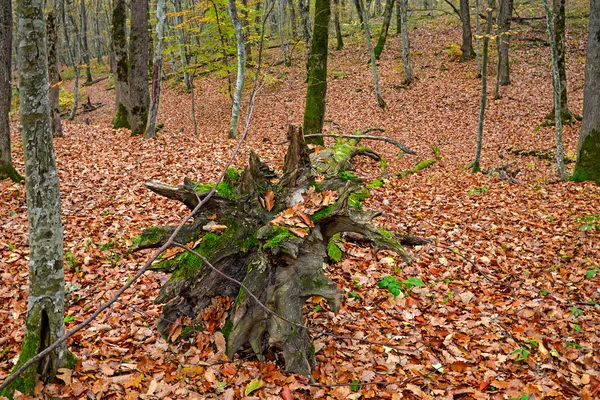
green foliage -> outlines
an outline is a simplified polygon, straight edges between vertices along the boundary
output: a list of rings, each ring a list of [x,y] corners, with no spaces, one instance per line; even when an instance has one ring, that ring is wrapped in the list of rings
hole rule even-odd
[[[580,224],[579,230],[584,231],[592,231],[590,230],[600,231],[600,213],[594,213],[584,216],[580,216],[575,219],[576,222]]]
[[[313,214],[308,217],[315,223],[320,221],[325,218],[326,218],[331,215],[334,209],[334,204],[332,204],[319,210]]]
[[[387,288],[394,296],[394,297],[398,296],[401,292],[406,293],[410,291],[414,287],[421,287],[426,285],[420,278],[416,277],[411,277],[403,281],[399,281],[396,277],[392,276],[384,276],[378,284],[378,287],[383,288]]]
[[[369,188],[382,187],[384,183],[383,184],[383,180],[379,179],[375,179],[366,186]]]
[[[579,309],[577,306],[573,306],[569,308],[569,310],[574,317],[578,317],[582,315],[583,315],[583,310]]]
[[[276,248],[280,246],[284,241],[296,238],[297,237],[286,228],[281,226],[273,226],[272,232],[268,239],[268,241],[263,245],[263,249],[267,250],[271,250]]]
[[[66,252],[64,258],[65,258],[65,262],[68,268],[71,269],[78,271],[78,262],[75,256],[72,252]]]
[[[487,186],[482,186],[480,187],[471,187],[467,192],[467,194],[471,195],[486,194],[489,192],[490,188]]]
[[[357,299],[355,300],[360,300],[360,295],[359,293],[355,291],[352,291],[347,294],[348,298]]]
[[[339,262],[343,258],[344,254],[344,250],[345,250],[343,242],[341,242],[341,234],[337,232],[330,240],[327,247],[327,252],[330,259],[334,262]]]
[[[341,168],[338,172],[338,176],[340,179],[347,180],[353,180],[357,179],[357,176],[354,174],[342,169]]]
[[[516,362],[526,361],[530,353],[528,349],[524,347],[521,347],[516,349],[510,354],[517,354],[517,357],[513,360]]]

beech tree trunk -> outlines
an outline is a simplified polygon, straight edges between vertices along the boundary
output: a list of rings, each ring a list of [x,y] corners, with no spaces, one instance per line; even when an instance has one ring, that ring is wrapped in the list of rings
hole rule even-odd
[[[326,104],[327,80],[328,44],[328,33],[330,16],[331,12],[330,5],[330,0],[316,0],[315,7],[315,16],[311,46],[311,50],[308,62],[308,83],[304,115],[303,131],[305,135],[316,134],[321,133],[323,127]],[[324,143],[322,138],[316,138],[309,141],[321,144]]]
[[[50,85],[48,97],[49,102],[50,118],[52,134],[55,137],[62,137],[63,135],[62,126],[59,109],[59,102],[60,88],[59,84],[61,80],[58,69],[57,47],[58,37],[56,27],[56,18],[53,11],[50,11],[47,16],[47,43],[48,65],[49,85]]]
[[[470,16],[469,0],[460,0],[460,8],[459,10],[462,27],[462,42],[461,49],[462,53],[461,60],[464,61],[468,60],[474,57],[474,52],[472,44],[472,38]]]
[[[78,106],[79,96],[79,79],[80,71],[78,63],[79,55],[78,46],[79,40],[77,40],[79,36],[78,28],[72,14],[68,14],[70,19],[75,39],[72,46],[71,45],[69,30],[67,23],[65,8],[65,0],[61,0],[61,18],[63,26],[64,37],[65,45],[69,59],[74,71],[74,79],[73,104],[69,116],[69,120],[74,120]]]
[[[368,50],[370,56],[371,66],[372,71],[374,80],[374,91],[378,104],[381,108],[385,108],[386,104],[382,97],[381,92],[379,86],[379,76],[377,70],[376,59],[374,50],[372,45],[370,31],[369,22],[369,18],[367,10],[368,8],[361,4],[362,11],[364,24],[363,27],[366,42]],[[362,3],[362,0],[357,0],[361,3]]]
[[[336,49],[339,50],[343,49],[344,44],[343,43],[340,21],[340,12],[341,14],[340,5],[340,1],[338,0],[334,0],[334,20],[337,44],[336,45]]]
[[[152,98],[146,131],[144,135],[145,139],[156,138],[156,123],[160,101],[162,77],[163,44],[164,40],[164,29],[166,18],[166,4],[165,0],[158,0],[156,13],[157,17],[156,33],[157,41],[155,49],[155,53],[153,67],[152,92]]]
[[[393,12],[394,0],[387,0],[384,13],[384,18],[381,30],[377,44],[374,49],[376,59],[379,60],[380,56],[382,52],[386,41],[391,19]]]
[[[86,9],[85,0],[80,0],[80,11],[81,31],[83,60],[86,65],[85,69],[86,71],[86,81],[84,84],[84,86],[94,81],[91,74],[90,55],[88,40],[88,34],[87,13]]]
[[[9,114],[11,107],[11,100],[12,90],[11,86],[12,58],[12,0],[0,0],[0,35],[0,180],[9,178],[15,182],[20,182],[22,178],[15,169],[12,162],[10,128]]]
[[[150,98],[148,84],[148,0],[131,0],[131,27],[130,34],[128,84],[129,82],[129,120],[132,135],[141,135],[145,133],[148,116]]]
[[[228,136],[230,138],[236,138],[241,110],[241,100],[244,81],[245,68],[246,64],[244,39],[241,24],[237,12],[237,8],[234,0],[228,0],[228,11],[235,31],[237,46],[238,69],[237,74],[236,85],[232,105],[232,114]]]
[[[174,10],[176,14],[174,18],[175,20],[176,38],[179,50],[180,61],[181,63],[181,68],[183,72],[184,82],[187,91],[191,91],[191,82],[190,73],[188,69],[188,52],[186,47],[187,43],[186,37],[184,33],[185,31],[183,26],[184,20],[182,13],[182,9],[181,0],[173,0]],[[217,25],[219,24],[217,14]]]
[[[499,26],[500,30],[498,36],[498,54],[499,60],[497,76],[498,84],[504,86],[510,84],[509,63],[509,49],[510,31],[512,16],[513,0],[501,0],[501,4],[499,16]]]
[[[305,40],[307,44],[310,43],[311,37],[310,14],[310,0],[298,0],[298,6],[300,15],[301,31],[301,35]]]
[[[129,86],[128,82],[129,70],[129,63],[127,51],[126,22],[127,18],[126,5],[125,0],[114,0],[111,41],[115,59],[115,71],[113,71],[115,92],[115,115],[113,119],[113,128],[131,128],[128,113],[129,105]]]
[[[408,4],[408,0],[398,0],[401,4],[400,13],[401,11],[401,23],[402,27],[401,36],[401,54],[405,75],[405,84],[410,84],[413,80],[413,76],[410,53],[410,45],[409,30],[407,14]]]
[[[44,17],[44,0],[22,0],[17,3],[18,33],[18,64],[20,80],[20,113],[26,175],[26,187],[29,228],[29,292],[25,333],[16,369],[64,334],[64,299],[63,234],[61,219],[58,176],[56,171],[48,105],[48,76],[45,38],[46,32]],[[38,378],[49,383],[55,376],[58,368],[66,367],[73,360],[64,343],[46,357],[26,370],[7,391],[11,394],[15,389],[32,394]]]
[[[572,117],[571,113],[568,108],[566,68],[565,59],[565,6],[566,0],[553,0],[553,15],[554,21],[553,25],[554,33],[554,40],[556,44],[556,53],[561,92],[560,90],[561,108],[561,112],[560,112],[562,120],[570,120]]]
[[[241,174],[235,170],[228,170],[224,181],[216,186],[216,192],[176,237],[176,242],[181,244],[194,242],[193,252],[185,252],[155,265],[154,269],[172,273],[169,280],[163,285],[155,302],[165,304],[157,329],[168,336],[172,322],[194,324],[199,313],[218,296],[229,298],[232,305],[225,323],[220,327],[227,340],[227,354],[231,359],[241,347],[250,348],[261,361],[266,351],[281,350],[287,371],[309,376],[315,364],[314,352],[309,334],[303,325],[303,306],[310,296],[320,296],[326,299],[332,311],[338,312],[343,297],[335,284],[322,271],[333,237],[343,232],[354,232],[374,243],[375,248],[395,251],[408,262],[410,258],[394,234],[374,226],[371,221],[381,212],[363,210],[361,202],[370,195],[364,182],[348,172],[353,169],[352,158],[361,155],[381,160],[375,152],[358,145],[358,139],[343,140],[336,145],[310,157],[301,129],[290,127],[288,134],[289,145],[280,177],[251,152],[248,165]],[[147,182],[146,187],[160,195],[183,203],[192,210],[215,185],[198,185],[186,178],[182,186],[174,187],[154,181]],[[135,241],[135,250],[158,247],[167,240],[174,226],[148,228]],[[314,170],[320,171],[322,180],[315,182]],[[210,268],[201,257],[210,262],[221,274]],[[243,283],[244,287],[226,278],[222,274]]]
[[[585,75],[582,126],[578,144],[578,153],[575,170],[572,176],[573,181],[594,181],[600,186],[600,0],[591,0],[588,41]]]

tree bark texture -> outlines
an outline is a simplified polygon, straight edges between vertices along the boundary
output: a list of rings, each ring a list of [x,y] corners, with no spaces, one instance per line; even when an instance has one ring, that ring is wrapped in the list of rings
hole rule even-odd
[[[246,63],[244,37],[243,36],[242,27],[239,19],[235,0],[228,0],[228,11],[235,31],[237,47],[237,68],[238,66],[235,90],[232,105],[232,114],[228,136],[230,138],[236,138],[237,134],[241,110],[241,100],[244,81],[245,69]]]
[[[594,181],[600,186],[600,0],[591,0],[588,42],[585,75],[582,126],[578,144],[578,153],[575,170],[572,176],[573,181]]]
[[[510,84],[509,63],[509,49],[510,31],[512,16],[513,0],[501,0],[499,19],[498,50],[499,63],[498,68],[497,77],[499,85],[505,86]]]
[[[126,24],[127,16],[125,0],[114,0],[111,41],[115,59],[114,83],[115,89],[115,115],[113,119],[113,128],[131,128],[128,113],[129,105],[129,86],[128,82],[129,70],[129,63],[127,49]]]
[[[156,123],[160,101],[162,77],[164,30],[166,18],[166,0],[158,0],[156,14],[157,18],[156,33],[156,43],[153,67],[152,92],[152,99],[149,113],[147,126],[144,138],[148,139],[156,137]]]
[[[336,36],[336,49],[339,50],[343,49],[344,44],[343,43],[340,20],[340,15],[341,11],[340,0],[334,0],[334,20]]]
[[[12,58],[12,5],[11,0],[0,0],[0,180],[9,178],[17,183],[22,179],[15,169],[12,160],[9,113],[11,108],[11,98],[12,90],[11,86]]]
[[[82,57],[85,64],[86,77],[86,81],[84,84],[84,86],[92,82],[93,80],[91,73],[90,57],[90,53],[88,39],[88,33],[87,12],[86,7],[85,0],[80,0],[80,14],[81,28],[82,50]]]
[[[561,98],[561,111],[560,113],[563,120],[568,120],[572,117],[568,107],[566,70],[565,57],[565,41],[566,35],[565,24],[566,20],[565,15],[565,6],[566,0],[553,0],[553,14],[554,22],[553,26],[554,30],[554,39],[556,43],[558,70],[561,88],[560,96]]]
[[[410,39],[409,34],[408,19],[407,15],[408,11],[408,0],[398,0],[401,4],[401,23],[402,27],[401,36],[401,54],[405,75],[405,84],[410,84],[413,80],[413,76],[410,53]]]
[[[18,37],[18,62],[20,81],[20,113],[26,175],[26,192],[28,213],[30,257],[29,266],[29,292],[25,334],[18,362],[17,368],[64,334],[64,281],[63,258],[63,231],[61,219],[58,176],[56,171],[48,105],[48,78],[46,46],[46,30],[44,14],[44,0],[22,0],[17,3]],[[54,378],[58,368],[66,367],[69,356],[64,343],[46,357],[26,370],[15,382],[13,388],[32,394],[38,376],[45,383]]]
[[[311,37],[310,14],[310,0],[298,0],[298,6],[300,15],[301,31],[301,35],[305,40],[307,44],[310,43]]]
[[[65,0],[61,0],[61,18],[63,27],[65,46],[72,66],[74,71],[73,98],[73,104],[69,116],[69,120],[74,120],[78,106],[79,96],[79,79],[80,71],[78,62],[79,56],[78,46],[79,42],[79,34],[77,24],[71,13],[68,14],[75,39],[72,46],[70,41],[69,27],[67,23],[65,7]]]
[[[462,42],[461,49],[462,53],[461,60],[465,61],[474,57],[474,52],[472,44],[472,35],[471,28],[470,13],[469,0],[460,0],[460,8],[459,10],[462,27]]]
[[[304,115],[303,131],[305,135],[321,133],[324,121],[326,105],[327,79],[328,45],[328,30],[331,11],[330,6],[330,0],[316,0],[315,7],[315,17],[314,22],[310,56],[308,62],[308,84]],[[311,140],[312,142],[323,144],[323,138]]]
[[[376,59],[379,60],[380,56],[383,51],[384,46],[386,41],[391,20],[393,12],[394,0],[387,0],[386,3],[384,14],[383,24],[382,25],[381,30],[377,44],[374,49]]]
[[[408,262],[410,258],[394,234],[376,227],[370,221],[381,212],[363,210],[361,203],[369,194],[361,179],[354,177],[345,180],[342,173],[353,169],[352,159],[361,154],[380,160],[377,154],[358,145],[358,139],[347,140],[310,156],[300,129],[290,127],[288,133],[289,147],[284,161],[283,174],[278,176],[252,152],[247,166],[241,174],[234,170],[229,170],[224,181],[216,186],[216,192],[177,236],[177,243],[194,243],[194,253],[185,252],[155,265],[154,269],[172,273],[154,302],[165,304],[157,329],[168,334],[172,321],[196,320],[198,314],[218,296],[231,299],[232,305],[222,331],[227,341],[227,354],[231,359],[241,347],[250,348],[261,361],[268,350],[277,349],[282,351],[287,371],[309,376],[315,364],[314,352],[309,334],[303,325],[303,306],[310,296],[320,296],[326,299],[332,311],[337,312],[341,304],[341,293],[323,271],[323,264],[327,257],[332,238],[342,232],[355,232],[374,244],[376,249],[395,251]],[[185,178],[183,185],[175,187],[151,180],[145,186],[160,195],[182,202],[191,210],[215,185],[198,185]],[[148,227],[136,241],[136,249],[160,247],[175,227]],[[243,288],[210,268],[197,255],[204,257],[218,270],[244,284]],[[315,190],[314,169],[324,178],[318,182],[319,192]],[[220,233],[205,231],[210,224],[222,227]],[[280,178],[275,186],[273,178]]]
[[[128,83],[129,81],[129,120],[132,135],[141,135],[145,133],[148,116],[150,98],[148,84],[148,0],[131,0],[131,27],[130,34]]]
[[[52,11],[47,14],[47,43],[48,67],[49,85],[50,85],[48,97],[50,114],[50,118],[52,134],[55,137],[59,137],[63,136],[62,126],[59,109],[59,100],[61,79],[59,73],[58,67],[57,46],[58,38],[56,26],[56,17]]]
[[[364,24],[363,28],[368,51],[370,56],[371,66],[372,71],[374,80],[374,91],[378,104],[381,108],[385,108],[385,101],[383,100],[379,86],[379,77],[377,69],[375,53],[372,45],[370,31],[369,21],[368,8],[361,4],[362,11]],[[362,0],[357,0],[361,3],[362,3]]]
[[[181,0],[173,0],[175,14],[174,20],[175,19],[176,38],[179,50],[180,61],[184,79],[184,83],[186,90],[191,91],[191,82],[190,73],[188,69],[188,62],[187,39],[185,34],[184,19],[182,12]],[[217,12],[217,25],[219,25],[218,16]],[[213,2],[213,6],[217,9]]]

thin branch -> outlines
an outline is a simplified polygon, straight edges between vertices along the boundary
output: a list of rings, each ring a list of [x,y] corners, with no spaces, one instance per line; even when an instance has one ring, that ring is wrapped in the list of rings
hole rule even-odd
[[[388,137],[383,136],[365,135],[359,135],[337,134],[310,134],[304,136],[305,138],[312,137],[332,137],[343,138],[362,139],[382,141],[389,143],[399,148],[406,153],[413,155],[417,154],[414,150],[410,149],[403,144],[399,141]],[[368,128],[367,133],[369,129],[372,131],[376,130],[383,131],[382,129],[378,128]]]

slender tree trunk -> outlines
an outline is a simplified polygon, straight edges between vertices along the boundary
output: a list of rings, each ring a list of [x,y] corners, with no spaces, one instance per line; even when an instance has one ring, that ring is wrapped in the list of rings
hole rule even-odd
[[[290,13],[290,20],[292,32],[292,36],[295,40],[298,36],[297,21],[295,6],[293,0],[287,0],[286,3]]]
[[[343,43],[340,21],[340,1],[338,0],[334,0],[334,20],[336,35],[336,39],[337,43],[336,45],[336,49],[339,50],[343,49],[344,44]]]
[[[499,14],[499,28],[500,26],[498,51],[499,57],[499,63],[498,76],[499,84],[503,86],[510,84],[509,63],[509,49],[510,31],[512,18],[513,0],[501,0],[501,10]]]
[[[88,84],[93,81],[91,73],[90,58],[90,54],[88,42],[88,34],[87,13],[86,9],[85,0],[80,0],[80,15],[82,39],[82,52],[84,62],[86,65],[85,69],[86,71],[86,81],[84,84],[84,86]]]
[[[164,35],[164,27],[166,19],[166,4],[165,0],[158,0],[156,12],[157,19],[156,30],[156,44],[153,68],[152,93],[152,98],[146,131],[144,137],[145,139],[156,138],[156,123],[158,112],[161,92],[162,72],[163,49]]]
[[[228,136],[230,138],[236,138],[238,128],[241,109],[241,99],[244,82],[245,66],[245,48],[242,27],[237,12],[237,8],[234,0],[228,0],[228,11],[235,31],[237,43],[237,49],[238,67],[235,91],[233,99],[232,110],[232,114]]]
[[[361,28],[364,27],[365,22],[364,19],[364,14],[363,10],[364,6],[362,2],[362,0],[354,0],[355,7],[357,11],[357,15],[358,15],[361,26]]]
[[[481,27],[480,29],[479,14],[480,9],[479,4],[479,0],[475,0],[475,25],[476,29],[475,44],[476,64],[477,72],[477,76],[481,78],[481,64],[480,37]]]
[[[15,182],[20,182],[22,178],[15,169],[12,162],[9,114],[11,106],[11,98],[12,90],[11,86],[12,58],[12,5],[11,0],[0,0],[0,180],[9,178]]]
[[[179,50],[180,60],[184,78],[184,82],[186,90],[191,90],[191,83],[189,69],[188,65],[187,42],[183,25],[184,21],[182,13],[182,9],[181,0],[174,0],[175,22],[176,26],[175,27],[177,36],[176,37]],[[218,16],[217,14],[217,25],[219,25]]]
[[[128,112],[129,106],[129,85],[128,80],[129,72],[129,63],[127,49],[126,26],[126,21],[127,17],[125,0],[114,0],[114,4],[112,20],[112,33],[111,38],[115,61],[115,69],[113,73],[114,78],[115,96],[115,115],[113,119],[113,128],[130,128]]]
[[[396,1],[396,34],[399,35],[401,34],[402,27],[401,20],[401,3],[400,1]]]
[[[386,40],[388,32],[393,11],[394,0],[387,0],[384,13],[384,18],[381,30],[377,44],[374,50],[376,59],[379,59],[384,47]]]
[[[310,55],[308,62],[308,84],[304,114],[303,135],[317,134],[322,132],[326,106],[327,76],[328,50],[328,33],[330,16],[331,12],[330,5],[330,0],[316,0],[315,7],[315,17],[314,21]],[[323,138],[312,138],[308,142],[323,144]]]
[[[413,75],[411,63],[410,50],[410,45],[408,20],[407,16],[408,8],[408,0],[398,0],[401,4],[401,20],[402,28],[401,37],[402,55],[401,53],[405,76],[405,84],[410,84],[413,80]]]
[[[286,39],[284,36],[283,28],[285,16],[284,18],[284,7],[283,0],[273,0],[276,2],[277,12],[277,27],[280,44],[285,66],[291,66],[291,62],[290,58],[288,54],[288,47],[286,43]]]
[[[364,24],[363,28],[365,36],[367,47],[370,55],[371,65],[374,81],[374,92],[378,103],[381,108],[385,108],[386,104],[382,97],[381,92],[379,86],[379,76],[377,70],[375,53],[371,42],[371,38],[369,24],[369,18],[368,13],[365,7],[361,7],[362,9]],[[357,1],[362,2],[362,0]]]
[[[216,4],[214,1],[210,0],[211,3],[215,12],[216,24],[220,39],[221,43],[221,49],[225,67],[227,71],[228,89],[229,98],[233,99],[232,88],[232,84],[231,77],[229,73],[229,59],[228,54],[226,49],[227,45],[224,34],[223,33],[221,27],[220,19],[218,9]]]
[[[193,125],[194,132],[193,132],[196,137],[198,135],[197,124],[196,113],[195,100],[194,81],[194,77],[195,73],[191,73],[193,74],[190,74],[190,82],[191,88],[190,92],[191,98],[191,113]]]
[[[172,49],[172,46],[168,46],[169,48],[169,60],[171,64],[171,68],[174,75],[177,76],[178,72],[178,70],[176,62],[176,57]],[[168,37],[172,37],[172,33],[169,22],[168,18],[165,23],[165,27],[167,34]]]
[[[485,33],[483,40],[482,69],[481,86],[481,91],[480,110],[478,120],[477,139],[475,159],[472,164],[472,172],[478,172],[481,170],[480,163],[482,148],[483,132],[485,112],[487,97],[487,76],[488,50],[490,37],[493,20],[492,21],[493,14],[494,0],[488,0],[487,8],[488,8]]]
[[[141,135],[145,133],[148,118],[149,104],[148,73],[148,0],[131,0],[131,24],[130,39],[129,62],[130,67],[128,76],[130,104],[129,113],[129,120],[132,135]]]
[[[249,21],[248,4],[248,0],[242,0],[243,8],[241,12],[242,16],[241,22],[244,39],[245,47],[246,61],[249,62],[251,61],[251,44],[248,36],[249,32]],[[289,4],[293,7],[292,3]]]
[[[61,218],[58,176],[56,170],[48,106],[48,78],[45,37],[44,0],[22,0],[17,2],[18,34],[19,50],[18,54],[21,128],[26,172],[26,192],[29,226],[29,291],[25,333],[16,369],[64,335],[64,301],[63,232]],[[37,376],[44,382],[49,382],[55,377],[57,370],[70,364],[73,358],[63,342],[56,350],[26,370],[11,389],[33,394]]]
[[[556,110],[561,110],[561,84],[559,68],[557,44],[555,40],[556,36],[554,34],[552,26],[552,15],[549,8],[547,0],[542,0],[546,14],[547,29],[550,41],[552,64],[554,108]],[[561,112],[555,112],[556,142],[557,155],[556,153],[557,168],[560,178],[564,180],[568,178],[564,165],[562,136],[563,136]]]
[[[53,11],[50,11],[47,16],[47,44],[48,64],[49,84],[50,86],[48,95],[50,116],[52,135],[55,137],[59,137],[63,136],[62,126],[59,109],[58,110],[59,104],[60,84],[61,80],[58,69],[57,46],[58,37],[56,27],[56,18]]]
[[[69,18],[72,26],[75,39],[73,42],[73,46],[71,46],[68,30],[68,26],[66,22],[66,18],[64,6],[64,0],[61,0],[61,9],[65,40],[65,46],[67,50],[74,73],[73,105],[68,118],[70,120],[74,120],[78,106],[79,96],[79,81],[80,71],[78,63],[80,53],[78,43],[79,31],[75,20],[72,14],[69,14]]]
[[[310,0],[299,0],[298,4],[299,8],[301,27],[301,35],[305,40],[307,44],[310,43],[311,37],[310,14]]]
[[[577,181],[594,181],[600,186],[600,0],[591,0],[588,42],[585,75],[582,126],[578,144],[578,156],[572,180]]]
[[[569,120],[571,117],[571,113],[568,108],[566,68],[565,59],[565,6],[566,0],[554,0],[553,3],[554,29],[554,39],[556,44],[558,69],[561,88],[560,97],[561,95],[561,113],[563,120]]]
[[[462,43],[461,47],[462,53],[461,60],[465,61],[474,57],[474,52],[472,44],[472,38],[470,16],[469,0],[460,0],[460,17],[462,25]]]
[[[96,0],[96,14],[94,18],[94,28],[95,44],[96,58],[99,65],[103,65],[102,52],[102,44],[100,30],[100,8],[101,4],[100,0]]]

